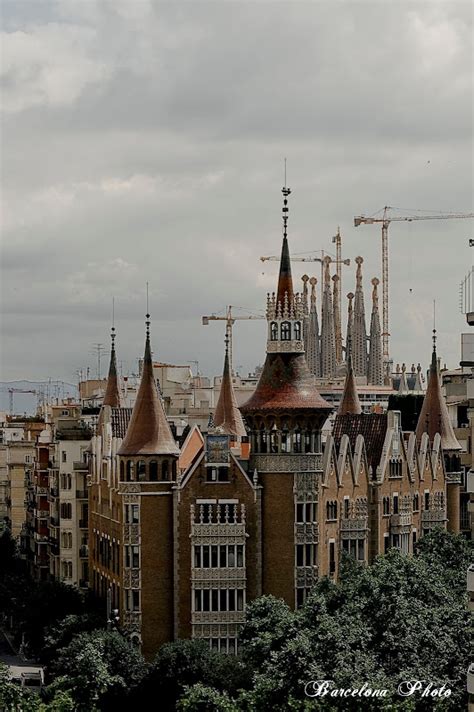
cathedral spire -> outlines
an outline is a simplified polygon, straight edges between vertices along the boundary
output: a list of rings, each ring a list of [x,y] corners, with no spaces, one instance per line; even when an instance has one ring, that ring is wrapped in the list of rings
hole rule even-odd
[[[170,454],[179,455],[179,450],[175,442],[162,405],[154,377],[150,339],[150,316],[147,312],[146,319],[146,335],[143,367],[139,389],[129,425],[124,439],[118,453],[121,456]]]
[[[353,369],[352,356],[352,349],[351,338],[350,335],[347,344],[347,372],[345,381],[343,395],[338,410],[338,415],[356,414],[360,414],[362,411],[358,395]]]
[[[371,282],[373,286],[372,297],[372,309],[370,329],[368,366],[367,375],[367,383],[378,386],[383,384],[384,380],[380,322],[378,304],[378,293],[377,289],[379,282],[378,278],[374,277]]]
[[[310,308],[309,313],[307,331],[307,339],[305,339],[305,345],[306,359],[310,372],[317,377],[321,376],[320,338],[318,317],[316,303],[316,289],[317,279],[313,277],[309,280],[311,287]]]
[[[354,372],[356,376],[367,376],[367,363],[368,359],[367,348],[367,334],[365,316],[364,297],[362,283],[362,270],[363,258],[359,256],[355,260],[357,264],[356,277],[356,284],[354,304],[354,317],[352,339]]]
[[[330,283],[331,282],[330,273],[330,266],[331,258],[327,256],[324,259],[324,286],[321,321],[322,319],[321,336],[321,376],[324,378],[330,378],[335,377],[336,367],[335,339],[333,306]]]
[[[241,413],[238,408],[233,387],[229,359],[228,338],[226,338],[225,354],[223,374],[219,398],[214,415],[214,423],[215,427],[221,427],[226,434],[242,437],[246,436],[246,431]]]

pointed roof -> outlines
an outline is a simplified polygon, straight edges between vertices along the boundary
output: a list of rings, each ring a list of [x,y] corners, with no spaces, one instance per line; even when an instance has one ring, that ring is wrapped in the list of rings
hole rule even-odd
[[[348,345],[347,368],[347,373],[345,381],[343,395],[338,410],[338,415],[356,414],[360,414],[362,411],[358,395],[353,369],[351,347],[350,341]]]
[[[327,256],[324,259],[324,285],[323,298],[321,312],[321,338],[320,342],[321,356],[321,376],[324,378],[330,378],[335,376],[336,368],[336,352],[334,322],[334,314],[331,290],[330,284],[331,280],[330,275],[330,268],[331,258]]]
[[[233,387],[229,361],[228,340],[226,340],[226,344],[223,375],[219,397],[214,416],[214,425],[223,429],[226,434],[243,437],[247,435],[242,416],[238,408]]]
[[[115,346],[115,328],[112,326],[111,341],[111,355],[106,389],[103,401],[103,406],[107,405],[116,408],[121,406],[121,399],[118,381]]]
[[[362,281],[362,270],[363,258],[359,255],[355,260],[357,265],[356,274],[356,282],[353,317],[352,336],[354,371],[357,376],[367,376],[368,357],[367,344],[367,335],[365,315],[364,296]]]
[[[427,433],[432,444],[436,433],[440,433],[442,449],[446,451],[453,451],[460,450],[461,447],[455,436],[453,428],[449,418],[447,407],[441,389],[441,383],[438,368],[436,349],[436,338],[434,329],[432,358],[429,373],[429,378],[423,403],[416,430],[416,437],[419,442],[421,440],[423,433]]]
[[[150,342],[149,323],[147,314],[147,324],[145,348],[142,376],[136,400],[127,432],[119,450],[118,454],[122,456],[155,455],[179,455],[179,449],[174,439],[161,402],[154,377]]]
[[[294,299],[293,282],[292,277],[290,256],[287,237],[285,235],[283,239],[281,257],[277,294],[277,303],[281,303],[283,307],[285,300],[285,295],[286,293],[289,305]]]
[[[317,279],[313,277],[309,280],[311,287],[311,304],[304,335],[306,360],[311,373],[319,378],[321,371],[321,363],[320,344],[319,325],[316,304],[316,289]]]
[[[290,254],[287,237],[288,207],[288,197],[292,191],[285,185],[282,190],[283,198],[282,219],[283,217],[283,239],[277,293],[277,304],[281,303],[283,309],[285,302],[285,293],[287,296],[288,304],[291,304],[294,300],[293,282],[292,278]]]

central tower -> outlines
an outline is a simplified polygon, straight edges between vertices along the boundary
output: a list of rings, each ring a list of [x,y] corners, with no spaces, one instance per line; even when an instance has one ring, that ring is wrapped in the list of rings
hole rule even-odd
[[[318,496],[320,475],[322,471],[321,428],[333,408],[318,393],[305,358],[302,328],[304,313],[304,301],[300,295],[294,293],[287,233],[289,188],[283,187],[283,240],[277,292],[267,296],[268,339],[266,360],[255,393],[241,408],[250,431],[251,445],[251,467],[262,488],[262,593],[284,598],[293,608],[304,601],[306,593],[317,578],[318,566]]]

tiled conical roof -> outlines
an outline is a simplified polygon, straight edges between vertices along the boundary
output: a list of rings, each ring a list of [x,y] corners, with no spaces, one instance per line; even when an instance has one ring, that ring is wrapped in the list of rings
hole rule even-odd
[[[120,390],[119,390],[117,370],[115,346],[115,328],[112,326],[112,338],[111,353],[108,377],[106,389],[103,401],[103,405],[107,405],[113,407],[120,407],[121,403]]]
[[[285,295],[287,295],[288,304],[291,304],[294,300],[293,282],[292,279],[291,265],[288,242],[286,234],[283,239],[277,293],[277,303],[281,303],[282,307],[285,303]]]
[[[446,403],[442,394],[437,360],[436,347],[434,343],[426,393],[424,399],[416,430],[416,434],[417,440],[420,440],[424,432],[428,433],[431,444],[436,433],[440,434],[442,448],[446,451],[453,451],[460,450],[461,446],[457,440],[452,426],[449,417]]]
[[[351,347],[351,341],[349,340],[347,347],[347,372],[344,387],[343,395],[338,410],[338,415],[356,414],[360,414],[362,411],[357,391],[353,369]]]
[[[228,347],[226,343],[223,377],[219,397],[214,416],[214,425],[223,429],[225,433],[232,435],[243,437],[247,435],[242,416],[238,408],[233,387],[229,361]]]
[[[147,327],[144,361],[141,381],[131,419],[124,439],[119,450],[118,454],[122,456],[154,455],[165,454],[179,454],[179,450],[175,442],[162,405],[154,378],[151,351],[149,331]]]

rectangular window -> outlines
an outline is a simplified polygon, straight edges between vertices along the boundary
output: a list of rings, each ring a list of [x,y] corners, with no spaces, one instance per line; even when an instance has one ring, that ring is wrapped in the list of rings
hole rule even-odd
[[[201,547],[199,546],[194,546],[194,567],[197,568],[201,568]]]
[[[364,561],[365,559],[365,540],[363,539],[359,539],[358,542],[358,552],[357,557],[359,561]]]
[[[62,462],[65,463],[67,462],[67,455],[66,451],[62,451],[61,456],[62,458]]]
[[[304,504],[298,503],[296,506],[296,522],[299,523],[304,523]]]
[[[242,611],[244,607],[244,593],[243,589],[238,589],[237,592],[237,609],[238,611]]]
[[[398,495],[394,495],[393,498],[393,514],[398,514],[399,512],[399,500]]]
[[[210,564],[210,555],[209,546],[203,546],[202,549],[202,564],[203,568],[209,568]]]
[[[219,594],[220,602],[219,600],[220,606],[220,611],[226,611],[228,610],[227,599],[227,589],[220,589]]]
[[[349,508],[350,502],[349,497],[344,497],[344,518],[346,518],[346,520],[349,516]]]
[[[137,504],[125,505],[125,520],[127,524],[135,524],[139,523],[139,508]]]
[[[297,545],[296,548],[296,564],[299,568],[300,567],[304,565],[304,545]]]
[[[244,549],[243,545],[237,545],[237,567],[243,567],[244,565],[244,554],[243,549]]]
[[[211,567],[213,568],[217,568],[218,566],[218,546],[216,545],[212,545],[211,548]]]
[[[220,545],[219,550],[219,566],[224,569],[227,565],[227,549],[226,545]]]
[[[228,594],[228,610],[231,611],[235,611],[236,609],[236,593],[235,589],[229,589]]]
[[[389,535],[385,535],[384,538],[384,553],[387,553],[390,547]]]
[[[202,604],[201,597],[202,591],[200,590],[195,590],[194,593],[194,610],[198,612],[202,611]]]
[[[334,575],[336,569],[335,552],[335,544],[332,540],[329,544],[329,573],[330,575]]]
[[[135,611],[139,611],[140,609],[140,594],[139,590],[132,590],[132,610]]]
[[[202,610],[205,611],[209,611],[210,609],[210,592],[207,588],[202,591]]]
[[[212,591],[211,589],[211,610],[214,611],[218,611],[219,609],[219,592],[217,589],[213,589]]]
[[[429,492],[425,492],[424,495],[424,507],[425,511],[429,510],[430,506],[430,494]]]

